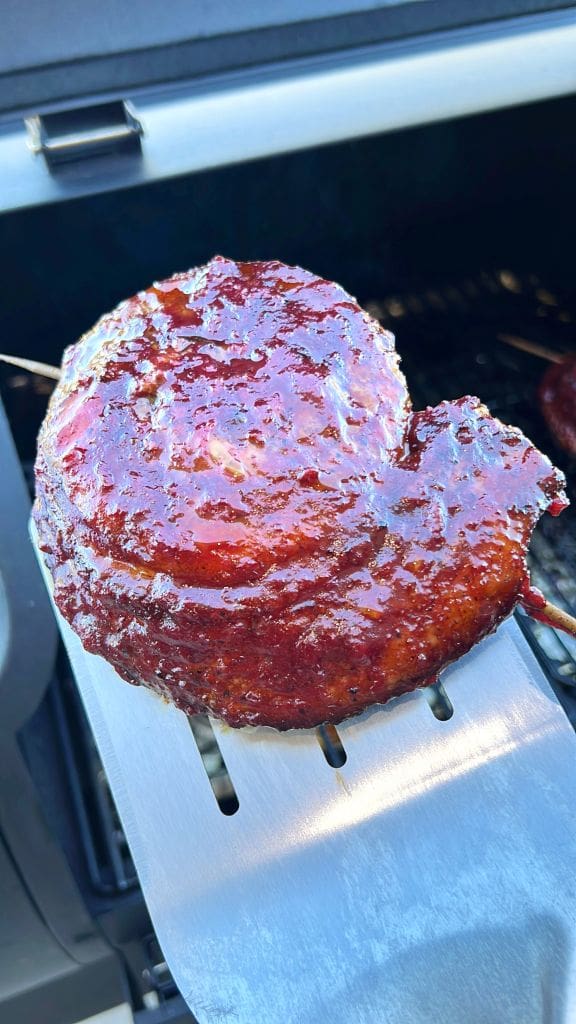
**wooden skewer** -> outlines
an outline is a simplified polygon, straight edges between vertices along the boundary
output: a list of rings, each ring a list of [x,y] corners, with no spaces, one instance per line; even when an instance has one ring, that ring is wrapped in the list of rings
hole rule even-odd
[[[0,361],[13,365],[33,373],[38,374],[56,380],[60,379],[61,373],[60,368],[51,365],[36,361],[13,356],[0,353]]]
[[[561,354],[557,352],[530,340],[515,335],[503,334],[497,334],[499,340],[511,346],[551,362],[559,363],[563,362],[565,357]]]
[[[529,586],[524,589],[520,599],[520,605],[525,613],[532,618],[558,629],[576,638],[576,618],[562,609],[548,601],[538,589]]]
[[[548,620],[550,624],[558,628],[576,638],[576,618],[546,600],[541,612],[542,617]],[[530,615],[530,608],[525,609]]]

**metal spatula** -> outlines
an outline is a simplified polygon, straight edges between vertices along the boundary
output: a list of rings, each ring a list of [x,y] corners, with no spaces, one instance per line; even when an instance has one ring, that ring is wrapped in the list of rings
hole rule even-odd
[[[576,738],[514,622],[509,622],[446,673],[444,683],[455,712],[449,721],[439,721],[419,691],[340,726],[338,732],[348,760],[338,771],[329,766],[313,731],[281,735],[265,729],[235,731],[213,722],[216,739],[239,805],[235,814],[222,813],[210,785],[188,718],[148,691],[128,686],[99,658],[86,654],[69,626],[59,622],[164,955],[180,989],[200,1024],[401,1024],[572,1024],[576,1019],[575,937],[576,933]]]

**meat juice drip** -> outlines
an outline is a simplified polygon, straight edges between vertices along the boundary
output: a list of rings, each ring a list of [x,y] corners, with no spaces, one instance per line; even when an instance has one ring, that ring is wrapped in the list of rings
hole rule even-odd
[[[465,398],[413,413],[391,337],[338,286],[280,263],[240,264],[217,258],[205,267],[160,283],[123,304],[66,353],[62,382],[55,392],[40,439],[35,513],[39,535],[55,580],[56,601],[88,649],[105,656],[125,678],[137,678],[192,714],[205,710],[233,724],[267,724],[282,728],[336,722],[374,703],[422,685],[496,626],[516,605],[526,573],[525,552],[535,521],[546,508],[560,510],[563,476],[519,432],[493,419],[478,399]]]
[[[545,597],[539,589],[531,585],[530,581],[527,577],[520,592],[520,598],[519,603],[529,616],[548,625],[552,625],[551,621],[547,618],[544,612],[547,602]]]
[[[551,628],[562,629],[569,634],[573,636],[573,630],[561,625],[556,618],[552,618],[546,612],[547,601],[541,593],[536,588],[528,587],[522,592],[522,596],[519,604],[529,617]]]

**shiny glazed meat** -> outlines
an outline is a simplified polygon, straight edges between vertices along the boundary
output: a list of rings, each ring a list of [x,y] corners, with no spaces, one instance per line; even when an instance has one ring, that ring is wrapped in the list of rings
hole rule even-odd
[[[392,338],[338,286],[278,262],[243,264],[216,257],[206,266],[164,281],[122,304],[65,353],[63,372],[39,438],[35,519],[60,609],[90,651],[105,657],[125,679],[151,687],[189,713],[208,711],[234,725],[263,724],[283,729],[336,721],[427,682],[495,627],[514,608],[527,577],[525,551],[534,523],[546,508],[558,513],[564,505],[561,474],[517,431],[492,418],[475,397],[413,413]]]
[[[544,375],[539,390],[540,407],[549,428],[559,445],[572,456],[576,457],[576,355],[568,355],[558,363],[552,363]]]

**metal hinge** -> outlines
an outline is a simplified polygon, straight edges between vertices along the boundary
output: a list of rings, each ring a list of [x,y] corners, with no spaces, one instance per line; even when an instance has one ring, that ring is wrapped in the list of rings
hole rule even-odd
[[[102,154],[134,153],[141,151],[142,126],[128,101],[113,101],[92,106],[34,116],[26,120],[29,142],[33,152],[42,154],[50,167],[68,161],[75,161]]]

